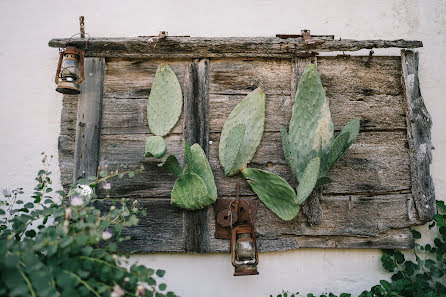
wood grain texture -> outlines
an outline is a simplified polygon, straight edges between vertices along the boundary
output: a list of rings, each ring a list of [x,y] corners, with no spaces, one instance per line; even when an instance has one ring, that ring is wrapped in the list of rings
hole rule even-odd
[[[424,222],[430,221],[436,213],[435,195],[435,191],[430,171],[430,165],[432,161],[431,148],[432,150],[431,133],[432,121],[429,113],[426,108],[420,89],[418,74],[418,53],[411,51],[402,51],[401,56],[402,72],[405,94],[407,102],[407,127],[410,158],[412,191],[419,218]]]
[[[100,134],[101,130],[102,102],[104,74],[105,60],[102,58],[86,58],[84,64],[85,79],[80,86],[80,93],[78,96],[78,102],[75,143],[74,160],[74,170],[73,183],[76,183],[79,178],[91,176],[96,176],[99,159]]]
[[[210,72],[208,59],[201,60],[195,59],[188,65],[184,95],[185,97],[184,138],[188,141],[190,145],[197,143],[201,146],[206,155],[208,154],[209,120],[209,78]],[[209,252],[209,246],[208,237],[204,235],[208,233],[208,219],[211,207],[207,207],[197,211],[184,211],[184,227],[187,231],[185,234],[185,250],[189,252],[201,252],[199,253]]]
[[[344,155],[342,159],[333,166],[327,174],[334,182],[324,186],[324,194],[340,195],[358,193],[366,193],[372,194],[400,191],[408,191],[410,187],[410,178],[409,157],[405,132],[397,131],[393,132],[364,132],[359,134],[358,138],[349,151]],[[279,133],[271,132],[265,132],[256,154],[248,166],[267,170],[275,173],[282,177],[295,188],[296,184],[286,163],[281,148],[281,141]],[[210,163],[214,173],[218,190],[220,195],[229,195],[233,194],[234,185],[237,181],[241,181],[240,195],[254,195],[241,176],[225,177],[218,158],[219,133],[210,133],[210,139],[212,143],[210,147]]]
[[[154,48],[149,41],[150,37],[119,38],[90,38],[88,47],[85,52],[86,57],[154,58],[204,58],[227,57],[260,57],[264,58],[277,57],[293,57],[297,55],[307,55],[313,52],[354,51],[362,49],[385,48],[415,48],[422,47],[422,41],[392,40],[361,40],[321,38],[314,37],[315,40],[325,40],[322,44],[316,47],[307,45],[302,38],[295,38],[283,39],[276,37],[222,37],[218,38],[196,37],[167,37],[160,40]],[[58,48],[65,47],[67,43],[83,48],[86,40],[80,39],[55,38],[49,41],[49,46]]]
[[[224,122],[231,111],[254,86],[264,87],[267,95],[265,133],[258,150],[249,166],[274,172],[283,177],[294,187],[296,186],[283,156],[279,131],[281,126],[288,126],[299,74],[312,59],[317,65],[329,101],[335,127],[338,132],[351,118],[361,117],[361,133],[351,149],[328,173],[334,182],[323,187],[320,206],[324,216],[320,225],[310,226],[303,212],[292,222],[283,222],[260,203],[257,226],[258,244],[261,251],[278,251],[305,247],[338,248],[411,248],[414,241],[407,227],[421,223],[419,208],[413,201],[413,156],[406,130],[412,128],[406,120],[407,99],[405,84],[401,85],[401,59],[397,57],[357,57],[335,56],[313,58],[309,51],[305,57],[275,56],[271,59],[247,58],[225,58],[224,53],[217,58],[194,60],[162,55],[155,59],[138,58],[134,59],[107,58],[105,73],[99,158],[101,166],[108,164],[109,168],[122,163],[137,167],[144,164],[145,170],[132,179],[112,180],[112,196],[136,198],[150,210],[146,219],[142,218],[140,226],[125,230],[133,239],[120,247],[126,250],[140,252],[169,251],[228,252],[229,242],[214,239],[215,224],[213,211],[189,214],[171,206],[169,200],[175,177],[158,167],[159,160],[143,157],[145,139],[149,136],[146,114],[147,100],[157,65],[168,62],[178,77],[185,97],[185,111],[176,127],[166,138],[168,149],[183,163],[183,138],[200,143],[208,154],[216,180],[219,197],[228,198],[235,196],[234,183],[241,180],[241,195],[249,200],[257,198],[241,176],[225,177],[218,161],[218,143]],[[59,160],[63,185],[71,184],[73,178],[76,120],[78,105],[77,96],[64,96],[59,143]]]
[[[139,216],[139,222],[137,226],[124,228],[122,232],[123,237],[129,236],[130,240],[122,242],[118,246],[120,251],[127,252],[185,252],[184,242],[186,233],[183,227],[183,211],[171,205],[169,200],[160,200],[153,197],[144,197],[138,200],[138,210],[146,210],[147,216]],[[96,205],[100,208],[107,208],[111,206],[111,202],[99,200]]]

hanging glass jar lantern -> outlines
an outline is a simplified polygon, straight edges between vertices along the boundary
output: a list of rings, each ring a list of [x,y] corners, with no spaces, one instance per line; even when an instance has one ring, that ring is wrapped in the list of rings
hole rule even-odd
[[[57,71],[56,72],[55,81],[57,85],[56,91],[65,94],[80,94],[80,89],[79,85],[84,79],[84,52],[80,49],[73,46],[68,46],[65,50],[60,52],[60,54]]]
[[[258,258],[258,253],[255,238],[255,234],[253,226],[249,224],[241,224],[232,229],[231,248],[232,264],[235,268],[234,276],[253,275],[259,274],[257,270]]]

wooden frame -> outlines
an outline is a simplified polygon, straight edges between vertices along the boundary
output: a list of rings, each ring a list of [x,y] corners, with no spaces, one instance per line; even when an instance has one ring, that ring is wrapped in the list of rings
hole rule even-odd
[[[252,166],[266,167],[286,177],[281,149],[272,145],[278,142],[276,124],[287,124],[286,116],[303,69],[309,62],[317,63],[329,97],[334,101],[332,109],[336,130],[342,124],[355,100],[361,100],[355,92],[345,101],[341,94],[359,91],[369,105],[361,109],[363,113],[380,114],[383,118],[371,116],[361,122],[360,142],[365,145],[333,173],[338,178],[353,171],[355,183],[334,185],[315,191],[303,208],[303,215],[288,223],[282,222],[264,207],[259,209],[257,227],[259,251],[273,251],[309,247],[367,248],[411,248],[414,242],[408,227],[429,221],[435,213],[435,195],[429,168],[431,162],[430,117],[424,105],[418,82],[418,55],[410,50],[402,50],[400,62],[390,57],[318,57],[317,52],[342,51],[390,47],[413,48],[422,46],[420,41],[350,40],[336,40],[329,36],[320,36],[313,39],[324,41],[316,46],[309,45],[301,38],[207,38],[169,37],[159,40],[155,47],[149,43],[149,37],[127,38],[95,38],[90,40],[86,52],[86,81],[82,85],[81,96],[65,96],[59,143],[59,158],[63,181],[71,181],[83,171],[93,175],[101,158],[117,156],[119,161],[144,162],[140,146],[149,131],[141,115],[150,89],[149,72],[152,76],[158,62],[170,62],[182,85],[185,104],[183,118],[166,139],[176,155],[182,159],[182,138],[201,145],[210,159],[221,197],[232,197],[232,186],[237,178],[227,179],[222,176],[216,156],[219,129],[225,118],[224,114],[250,89],[262,84],[271,100],[264,138]],[[160,173],[152,163],[142,177],[128,186],[116,181],[117,193],[138,198],[142,206],[148,209],[148,218],[142,218],[140,226],[125,231],[133,240],[122,245],[124,249],[141,252],[163,251],[194,252],[229,251],[229,242],[213,238],[215,223],[212,208],[191,212],[173,208],[169,203],[168,195],[174,180],[168,175]],[[355,72],[373,73],[358,91],[349,89],[349,84],[361,84],[360,79],[354,77]],[[336,81],[336,63],[346,68],[352,76],[344,81]],[[53,47],[65,46],[68,39],[52,39],[49,44]],[[374,81],[380,82],[383,92],[366,86]],[[383,171],[390,167],[394,170],[373,175],[366,171],[376,168]],[[241,185],[241,194],[252,199],[249,187]],[[83,48],[85,41],[77,39],[69,42]],[[385,180],[374,183],[366,180],[377,176]],[[382,114],[379,106],[385,106],[390,109]],[[135,75],[135,79],[124,78],[124,75]],[[258,77],[247,83],[246,77]],[[152,195],[154,199],[140,199]],[[283,81],[288,76],[289,84]],[[376,149],[385,151],[373,153]]]

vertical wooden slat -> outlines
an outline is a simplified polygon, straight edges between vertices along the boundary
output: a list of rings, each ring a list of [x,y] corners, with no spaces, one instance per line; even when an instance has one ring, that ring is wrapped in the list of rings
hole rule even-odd
[[[321,223],[322,219],[322,208],[320,202],[322,198],[322,187],[318,187],[318,188],[314,190],[302,206],[302,211],[307,218],[308,225],[317,225]],[[304,71],[308,64],[313,63],[317,65],[317,56],[307,58],[297,57],[292,60],[292,70],[291,93],[293,103],[296,95],[297,89],[299,81]]]
[[[85,80],[81,85],[81,92],[78,97],[77,121],[76,126],[75,151],[74,158],[74,172],[73,181],[76,182],[85,173],[86,176],[96,175],[97,168],[99,163],[99,151],[101,123],[103,84],[104,78],[105,62],[103,58],[85,58]]]
[[[209,128],[209,59],[195,59],[189,64],[186,77],[185,94],[185,108],[184,131],[184,136],[190,144],[198,143],[203,149],[207,156],[208,154]],[[205,253],[209,251],[208,222],[210,207],[197,211],[184,211],[185,251]]]
[[[431,137],[431,130],[432,122],[430,114],[427,110],[420,90],[418,74],[418,53],[410,50],[402,50],[401,54],[402,68],[402,80],[407,101],[407,118],[406,116],[410,159],[411,175],[411,189],[419,219],[424,222],[430,221],[436,213],[435,196],[435,192],[433,182],[430,173],[430,165],[432,161],[431,148],[432,148]]]

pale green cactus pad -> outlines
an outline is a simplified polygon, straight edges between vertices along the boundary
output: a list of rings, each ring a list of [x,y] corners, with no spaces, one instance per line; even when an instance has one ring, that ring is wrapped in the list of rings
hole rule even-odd
[[[190,148],[190,157],[187,159],[185,168],[184,169],[184,174],[194,173],[201,177],[205,184],[207,189],[208,196],[212,199],[212,204],[217,198],[217,190],[213,174],[209,163],[205,154],[203,150],[199,144],[193,144]],[[186,140],[185,147],[189,145]]]
[[[299,82],[296,94],[289,127],[288,137],[289,158],[290,160],[289,165],[299,181],[303,177],[304,171],[310,161],[318,155],[325,156],[330,149],[333,138],[333,125],[328,100],[325,96],[325,93],[321,81],[314,64],[310,64],[305,70]]]
[[[283,220],[287,221],[293,219],[299,211],[299,206],[296,199],[296,195],[294,189],[282,178],[272,173],[258,169],[248,168],[244,168],[241,172],[249,184],[252,189],[263,203],[274,213]]]
[[[158,166],[163,168],[170,172],[178,177],[180,177],[182,174],[182,170],[180,165],[175,155],[169,155],[166,160],[162,163],[158,164]]]
[[[246,124],[238,124],[231,129],[228,134],[226,141],[226,145],[224,149],[223,162],[225,165],[224,170],[226,175],[230,174],[231,170],[239,152],[241,144],[243,140],[246,128]]]
[[[161,158],[166,154],[167,150],[167,146],[165,141],[162,137],[158,136],[151,136],[147,138],[145,148],[145,152],[144,156],[147,157],[151,157],[153,156],[157,158]]]
[[[213,174],[210,165],[204,152],[199,144],[189,145],[186,139],[184,144],[186,165],[182,173],[181,168],[175,156],[170,155],[161,166],[180,177],[176,181],[171,194],[171,203],[178,207],[190,210],[200,209],[213,203],[214,203],[217,198],[217,190]]]
[[[299,183],[299,189],[297,196],[300,204],[309,196],[314,187],[331,182],[331,179],[325,176],[330,167],[341,158],[344,153],[349,149],[355,140],[359,132],[359,119],[355,119],[349,122],[340,133],[336,139],[334,139],[333,126],[328,100],[325,95],[321,80],[314,64],[310,64],[305,70],[299,83],[294,102],[288,133],[285,128],[281,128],[282,144],[285,158],[291,169],[295,178]],[[318,167],[318,171],[315,182],[314,167]],[[318,166],[315,166],[315,158],[318,158]],[[312,184],[313,188],[309,189]],[[309,175],[311,170],[311,178]]]
[[[247,95],[234,109],[230,114],[225,122],[221,135],[219,146],[219,159],[226,176],[230,176],[235,174],[245,167],[252,159],[261,140],[263,134],[265,118],[265,113],[266,95],[262,90],[256,89]],[[241,133],[243,129],[244,124],[244,134]]]
[[[189,174],[184,174],[177,179],[174,185],[171,195],[171,204],[184,209],[193,210],[201,209],[202,208],[213,203],[215,201],[208,194],[207,188],[202,178],[196,174],[192,173],[187,173]]]
[[[298,188],[296,200],[297,204],[302,204],[306,200],[313,190],[316,185],[318,178],[320,166],[320,158],[316,157],[310,161],[305,169],[301,179],[299,183]]]
[[[176,124],[181,114],[183,102],[182,93],[180,84],[173,70],[167,65],[160,65],[157,70],[154,78],[149,97],[147,107],[147,115],[149,128],[153,134],[160,136],[165,136]]]

